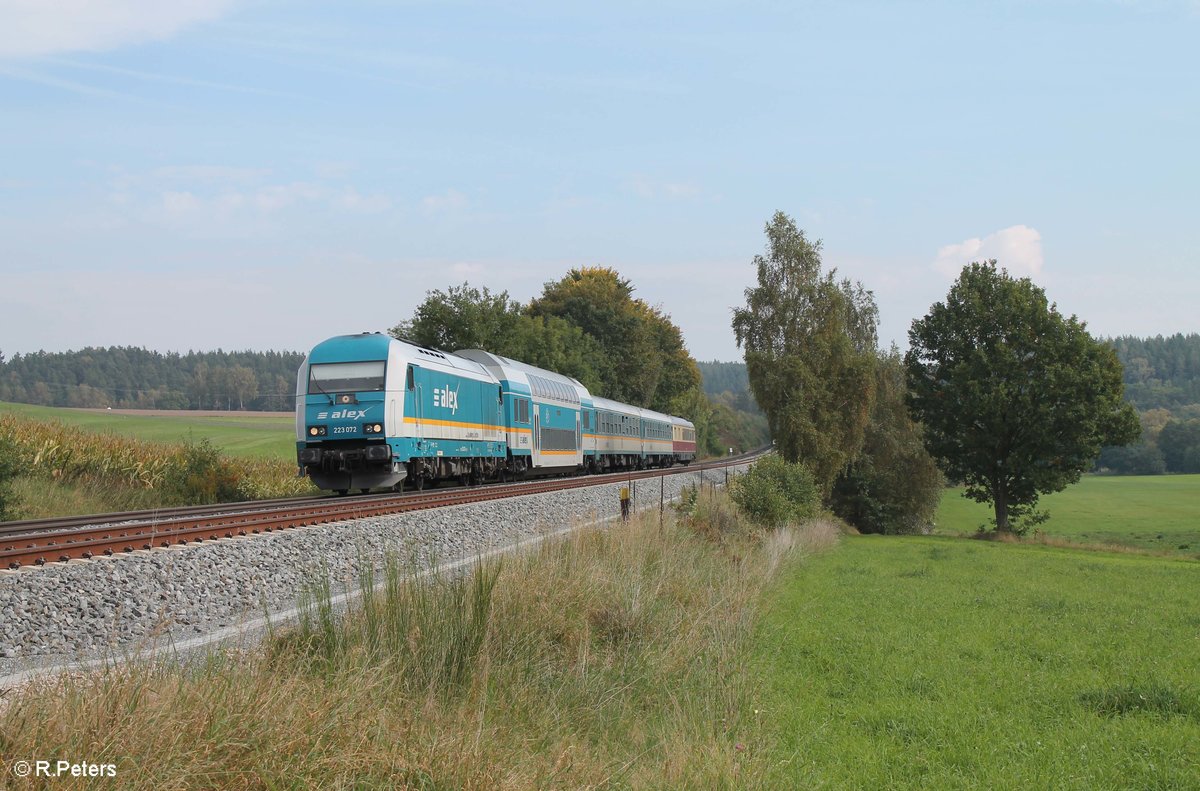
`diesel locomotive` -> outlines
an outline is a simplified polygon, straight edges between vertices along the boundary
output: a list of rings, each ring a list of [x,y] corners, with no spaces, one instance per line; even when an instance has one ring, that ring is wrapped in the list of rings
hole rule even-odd
[[[420,346],[376,332],[330,338],[314,346],[297,373],[296,410],[297,459],[301,470],[320,488],[344,494],[352,490],[420,488],[434,482],[453,479],[465,484],[530,476],[610,471],[687,464],[695,458],[695,427],[688,420],[594,396],[578,380],[478,349],[450,353]]]

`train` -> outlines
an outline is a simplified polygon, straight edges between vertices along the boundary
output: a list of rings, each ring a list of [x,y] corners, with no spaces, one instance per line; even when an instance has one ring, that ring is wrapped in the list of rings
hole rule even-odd
[[[576,379],[476,348],[448,353],[377,332],[332,337],[313,346],[298,369],[295,418],[298,468],[321,489],[347,495],[351,490],[422,488],[448,480],[465,485],[530,477],[687,465],[696,457],[695,425],[684,419],[593,395]]]

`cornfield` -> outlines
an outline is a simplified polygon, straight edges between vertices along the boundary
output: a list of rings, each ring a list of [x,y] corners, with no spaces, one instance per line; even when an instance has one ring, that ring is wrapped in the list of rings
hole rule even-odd
[[[12,415],[0,415],[0,438],[8,438],[15,449],[18,466],[23,475],[54,481],[95,484],[133,489],[162,491],[164,505],[187,496],[178,494],[182,483],[194,476],[194,457],[198,448],[213,455],[223,477],[234,482],[235,495],[243,500],[288,496],[311,491],[311,483],[296,476],[296,466],[283,461],[264,459],[246,459],[221,456],[206,443],[159,444],[113,434],[86,432],[60,423],[39,421]]]

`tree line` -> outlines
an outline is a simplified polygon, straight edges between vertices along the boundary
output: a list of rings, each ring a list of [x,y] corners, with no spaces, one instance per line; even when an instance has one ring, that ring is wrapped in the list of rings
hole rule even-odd
[[[1200,333],[1143,338],[1123,336],[1110,339],[1124,367],[1124,378],[1126,397],[1141,412],[1157,409],[1165,409],[1182,417],[1200,417]]]
[[[1122,475],[1150,475],[1168,473],[1200,473],[1200,333],[1143,338],[1123,336],[1110,340],[1123,364],[1126,397],[1139,411],[1140,433],[1137,442],[1128,446],[1105,447],[1096,463],[1097,470]]]
[[[89,348],[61,353],[39,352],[7,358],[0,352],[0,400],[51,406],[92,408],[191,409],[290,411],[293,407],[296,371],[304,356],[296,352],[257,351],[165,353],[134,347]]]

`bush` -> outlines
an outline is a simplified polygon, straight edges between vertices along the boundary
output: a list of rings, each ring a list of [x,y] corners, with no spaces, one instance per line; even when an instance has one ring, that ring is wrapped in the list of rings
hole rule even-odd
[[[912,420],[905,405],[906,388],[903,370],[895,351],[881,357],[876,369],[876,398],[860,455],[836,478],[831,493],[830,506],[834,513],[863,533],[903,534],[924,532],[932,522],[944,487],[944,479],[933,459],[924,447],[921,427]]]
[[[172,501],[187,505],[199,505],[220,502],[231,502],[241,499],[239,472],[206,437],[196,441],[190,441],[184,444],[165,472],[162,487],[165,495]]]
[[[13,518],[10,512],[13,507],[10,485],[12,480],[20,473],[20,465],[15,444],[5,436],[0,436],[0,522]]]
[[[804,464],[787,462],[779,456],[771,455],[755,463],[746,474],[739,476],[731,484],[731,495],[734,501],[753,522],[766,527],[778,527],[790,521],[798,521],[815,515],[819,509],[820,495],[811,472]]]
[[[1103,448],[1096,464],[1097,469],[1119,475],[1158,475],[1166,472],[1166,467],[1162,453],[1157,446],[1151,443],[1143,442],[1136,445],[1107,447]]]

